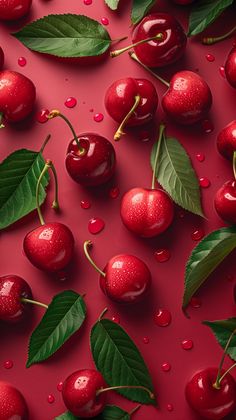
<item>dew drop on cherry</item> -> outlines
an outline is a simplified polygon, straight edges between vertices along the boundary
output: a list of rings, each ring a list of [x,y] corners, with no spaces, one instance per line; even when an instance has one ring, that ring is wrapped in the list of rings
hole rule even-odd
[[[165,262],[169,260],[171,255],[169,250],[167,249],[160,249],[156,251],[155,250],[154,256],[156,260],[157,261],[161,263]]]
[[[205,160],[205,155],[203,153],[199,153],[196,155],[196,159],[200,162],[206,161]]]
[[[225,70],[224,66],[220,66],[219,68],[219,72],[222,77],[225,78],[226,78],[225,71]]]
[[[196,297],[193,296],[190,301],[189,304],[192,308],[197,309],[201,307],[202,305],[202,303],[200,299]]]
[[[51,404],[55,402],[55,398],[53,394],[49,394],[47,398],[48,403]]]
[[[97,122],[102,122],[104,118],[104,115],[101,113],[96,113],[94,116],[94,121]]]
[[[84,4],[87,5],[91,5],[93,1],[94,0],[84,0]]]
[[[93,218],[89,221],[88,225],[88,229],[91,234],[96,234],[100,233],[104,228],[105,226],[105,224],[103,220],[99,218]]]
[[[27,61],[25,57],[19,57],[18,60],[18,64],[20,67],[24,67],[27,63]]]
[[[204,120],[203,120],[202,124],[202,128],[204,132],[208,134],[212,132],[214,129],[213,123],[210,120],[206,119]]]
[[[102,17],[101,19],[101,23],[105,26],[109,25],[109,19],[106,17]]]
[[[185,350],[191,350],[193,347],[193,341],[190,339],[186,339],[182,341],[181,344],[182,348]]]
[[[112,321],[118,324],[120,324],[120,317],[118,315],[114,315],[113,317],[112,315]]]
[[[161,309],[161,308],[155,313],[154,318],[154,320],[155,324],[161,327],[166,327],[169,325],[170,325],[172,319],[170,311],[166,309]]]
[[[3,365],[6,370],[7,368],[7,370],[12,368],[14,364],[12,360],[7,360],[5,361],[4,361]]]
[[[65,102],[64,105],[68,108],[74,108],[77,104],[77,99],[73,97],[68,97]]]
[[[174,409],[173,404],[169,403],[168,403],[166,407],[169,412],[172,412]]]
[[[42,109],[38,112],[36,114],[36,121],[40,123],[44,123],[48,122],[48,120],[47,115],[48,115],[50,111],[48,109],[44,108]]]
[[[171,370],[171,366],[170,363],[166,362],[162,363],[162,364],[161,368],[163,372],[169,372]]]
[[[203,188],[208,188],[211,184],[210,180],[206,177],[203,177],[199,178],[199,185]]]
[[[82,209],[87,209],[91,208],[91,202],[87,200],[81,200],[81,203],[80,204]]]
[[[205,56],[207,61],[212,62],[216,61],[215,60],[215,56],[213,54],[207,53],[209,54],[205,54],[207,55]]]
[[[116,199],[119,195],[120,192],[119,187],[112,187],[109,192],[109,197],[113,199]]]
[[[192,232],[191,236],[192,240],[196,241],[200,241],[204,236],[205,234],[203,230],[204,229],[198,228],[200,229],[196,229]]]
[[[142,340],[144,344],[149,344],[150,340],[149,337],[145,336],[145,338],[144,336]]]
[[[57,389],[60,393],[61,391],[62,393],[63,383],[61,380],[57,385]]]

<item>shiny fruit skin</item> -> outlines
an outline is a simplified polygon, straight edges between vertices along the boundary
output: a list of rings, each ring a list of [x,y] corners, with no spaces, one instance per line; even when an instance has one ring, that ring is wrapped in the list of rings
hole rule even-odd
[[[77,417],[87,418],[91,418],[96,416],[102,412],[105,406],[106,402],[106,397],[105,392],[100,394],[101,395],[96,396],[96,393],[99,389],[107,387],[102,376],[98,371],[91,369],[85,369],[83,370],[79,370],[73,373],[65,380],[63,384],[62,395],[65,405],[72,414]]]
[[[49,272],[57,272],[65,268],[72,259],[74,247],[74,238],[72,233],[66,225],[55,222],[51,222],[34,229],[25,236],[23,246],[26,256],[33,265],[41,270]]]
[[[0,0],[0,20],[5,20],[10,21],[17,20],[21,18],[27,14],[31,8],[32,0]]]
[[[36,90],[34,85],[31,80],[26,77],[20,73],[8,70],[4,70],[0,72],[0,111],[4,116],[6,120],[13,123],[21,121],[27,117],[31,113],[33,109],[36,97]]]
[[[234,47],[230,52],[227,58],[225,65],[225,74],[227,79],[229,83],[232,87],[236,88],[236,48]]]
[[[201,76],[191,71],[179,71],[171,79],[169,88],[163,97],[162,104],[164,110],[168,116],[179,124],[190,125],[203,119],[211,108],[212,102],[212,96],[210,88]]]
[[[182,57],[186,49],[187,39],[186,35],[182,27],[174,17],[165,13],[157,13],[146,16],[134,30],[132,38],[133,44],[147,38],[152,37],[160,33],[164,35],[162,40],[153,40],[134,47],[134,50],[137,56],[142,63],[151,68],[157,67],[161,67],[172,64]]]
[[[4,53],[2,48],[0,46],[0,70],[2,70],[4,63]]]
[[[214,200],[215,208],[219,216],[225,221],[229,223],[236,223],[236,182],[235,180],[233,181],[227,181],[217,192]]]
[[[229,373],[221,382],[220,390],[214,388],[213,385],[217,379],[218,368],[208,368],[195,374],[191,380],[187,384],[185,392],[186,392],[186,398],[190,406],[205,419],[218,420],[225,418],[236,406],[236,384],[234,379]]]
[[[0,381],[0,420],[27,420],[29,419],[27,406],[23,396],[17,389],[10,384],[2,381]]]
[[[115,302],[122,303],[135,303],[141,300],[145,296],[151,285],[151,274],[146,264],[141,260],[135,256],[125,254],[112,257],[114,258],[110,259],[103,271],[107,276],[100,276],[100,286],[104,294]]]
[[[153,119],[158,105],[158,98],[156,90],[153,84],[149,80],[143,79],[135,79],[130,77],[115,81],[107,90],[105,98],[105,106],[109,114],[116,122],[121,123],[134,105],[135,100],[135,96],[139,95],[141,96],[141,100],[134,113],[129,119],[126,124],[127,127],[141,125],[146,123]]]
[[[221,130],[217,138],[217,147],[220,154],[224,157],[232,161],[234,151],[236,151],[236,120],[234,120],[231,122]]]
[[[125,226],[132,232],[142,237],[153,237],[162,233],[169,227],[172,222],[174,215],[174,206],[172,200],[166,192],[160,189],[155,189],[133,188],[124,194],[121,204],[121,218]]]
[[[79,154],[78,147],[74,139],[69,144],[65,161],[67,170],[72,179],[83,186],[97,186],[105,183],[114,175],[116,164],[116,155],[114,147],[108,140],[101,136],[94,133],[85,133],[78,136],[79,142],[82,148],[84,148],[86,152],[82,155]]]
[[[20,277],[15,275],[8,275],[0,277],[0,320],[11,322],[16,322],[20,321],[25,317],[27,310],[29,306],[21,302],[21,298],[25,298],[32,299],[32,292],[30,287],[26,281]]]

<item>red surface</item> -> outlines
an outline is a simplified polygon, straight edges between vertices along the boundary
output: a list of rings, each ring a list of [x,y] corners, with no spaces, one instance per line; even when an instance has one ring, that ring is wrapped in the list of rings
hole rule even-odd
[[[84,326],[79,333],[48,361],[26,370],[25,365],[29,335],[43,313],[43,309],[34,307],[31,318],[25,323],[15,326],[1,324],[0,379],[8,381],[21,390],[29,406],[31,420],[51,420],[65,410],[57,384],[75,370],[94,367],[89,347],[89,334],[91,327],[104,307],[108,307],[108,317],[119,316],[121,325],[125,327],[140,349],[152,374],[158,398],[159,408],[143,407],[133,417],[138,420],[155,419],[200,420],[187,405],[184,395],[185,384],[196,371],[208,366],[218,365],[222,352],[208,328],[202,325],[200,321],[225,318],[235,314],[232,291],[235,280],[235,254],[229,257],[211,277],[198,295],[202,303],[199,309],[190,307],[189,311],[191,319],[186,319],[181,310],[185,262],[196,243],[190,236],[197,229],[203,229],[206,234],[224,225],[215,212],[212,200],[217,189],[232,176],[230,164],[219,155],[216,148],[216,138],[218,131],[235,118],[235,90],[230,87],[218,71],[233,43],[232,39],[211,47],[205,47],[195,40],[189,40],[185,57],[174,66],[162,71],[166,77],[181,69],[199,69],[199,73],[206,79],[213,92],[213,106],[210,118],[215,128],[213,132],[205,134],[200,124],[193,127],[181,127],[168,122],[167,132],[180,140],[190,155],[199,178],[206,177],[211,181],[210,187],[202,189],[203,203],[207,218],[203,220],[176,208],[174,224],[162,235],[151,240],[136,238],[122,225],[119,214],[119,205],[122,193],[135,186],[150,187],[151,175],[149,160],[152,141],[142,142],[138,137],[147,138],[147,130],[131,133],[115,144],[118,164],[115,178],[104,189],[87,190],[80,187],[69,178],[64,167],[64,158],[71,135],[63,121],[56,119],[45,124],[31,121],[19,127],[8,126],[1,133],[0,158],[4,157],[16,149],[24,147],[38,150],[48,132],[53,136],[45,151],[45,158],[52,159],[58,171],[60,186],[61,215],[56,215],[50,208],[52,197],[52,187],[44,211],[46,221],[56,220],[67,224],[73,231],[76,242],[76,251],[69,281],[61,283],[34,268],[22,254],[22,242],[25,234],[39,224],[35,213],[0,234],[0,260],[1,275],[16,274],[26,279],[31,285],[35,299],[48,303],[54,294],[64,289],[71,288],[87,296],[88,317]],[[18,24],[1,24],[1,41],[6,57],[5,68],[20,71],[32,79],[37,88],[38,97],[36,111],[46,108],[60,108],[73,122],[78,132],[97,132],[111,140],[118,125],[107,116],[103,102],[106,89],[114,80],[125,77],[147,78],[154,81],[160,98],[166,90],[126,55],[113,59],[109,59],[97,66],[87,67],[62,62],[29,51],[9,34],[22,25],[24,21]],[[82,244],[88,238],[94,242],[93,257],[102,268],[112,256],[122,253],[131,253],[141,258],[150,268],[153,279],[152,292],[145,302],[129,307],[123,307],[109,301],[102,293],[99,286],[99,276],[87,262],[83,255]],[[129,33],[129,5],[124,3],[119,14],[111,13],[101,0],[94,0],[92,5],[86,6],[82,0],[72,0],[68,2],[35,0],[28,20],[38,18],[47,14],[69,12],[86,14],[99,20],[103,17],[109,18],[108,30],[114,39]],[[187,9],[163,0],[158,2],[156,10],[171,11],[186,26]],[[160,307],[169,309],[172,315],[172,323],[164,328],[155,325],[154,316]],[[94,217],[100,217],[106,221],[105,229],[96,236],[88,233],[88,221]],[[168,249],[172,255],[166,263],[158,263],[153,253],[160,249]],[[134,408],[134,404],[114,394],[109,397],[110,401],[128,409]],[[64,104],[67,98],[73,96],[78,100],[77,105],[70,110]],[[120,196],[113,200],[109,195],[110,187],[119,186]],[[193,340],[193,349],[186,351],[181,347],[182,340]],[[104,113],[104,119],[98,124],[92,117],[97,113]],[[4,369],[4,360],[14,360],[13,369]],[[86,210],[81,208],[81,200],[89,200],[92,206]],[[18,57],[25,57],[27,61],[26,67],[18,67]],[[166,362],[171,364],[170,372],[163,372],[161,365]],[[211,52],[215,57],[215,62],[210,62],[204,57]],[[157,112],[157,122],[162,119],[163,115],[160,105]],[[55,395],[55,402],[48,404],[48,394]],[[204,152],[205,159],[202,163],[195,156]],[[157,127],[153,132],[152,139],[157,138]],[[168,411],[168,404],[173,404],[173,411]],[[226,16],[221,22],[225,29]]]

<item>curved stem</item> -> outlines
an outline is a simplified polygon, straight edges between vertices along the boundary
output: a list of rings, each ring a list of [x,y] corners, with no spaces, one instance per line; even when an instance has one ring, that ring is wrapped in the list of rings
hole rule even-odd
[[[110,55],[113,58],[118,56],[134,47],[135,47],[142,44],[146,43],[150,41],[156,40],[160,40],[160,42],[163,38],[163,34],[162,33],[158,33],[158,34],[152,37],[147,38],[139,41],[135,43],[121,49],[114,51],[111,52]]]
[[[90,263],[94,268],[101,276],[106,277],[106,274],[100,269],[99,268],[92,259],[90,255],[89,254],[88,249],[92,246],[92,242],[89,240],[88,240],[84,242],[84,252],[86,257]]]
[[[166,127],[162,124],[161,123],[159,130],[159,136],[157,145],[157,149],[156,151],[154,163],[153,170],[152,182],[151,189],[155,189],[155,185],[156,177],[157,168],[158,158],[160,154],[161,145],[165,128]]]
[[[102,312],[99,317],[99,321],[101,321],[101,320],[105,314],[108,310],[108,308],[105,308]]]
[[[235,181],[236,179],[236,151],[234,151],[233,158],[233,170]]]
[[[113,43],[117,43],[127,39],[128,37],[129,36],[124,36],[124,37],[112,40],[110,41]]]
[[[128,413],[130,417],[137,411],[140,409],[141,405],[139,405],[135,407]]]
[[[232,369],[236,367],[236,363],[232,364],[234,365],[231,365],[231,367],[227,369],[225,373],[220,377],[219,382],[219,386],[221,382],[224,378]]]
[[[114,140],[118,140],[125,134],[123,131],[123,129],[130,118],[137,108],[141,100],[141,96],[140,95],[136,95],[135,97],[135,101],[132,107],[120,125],[114,136]]]
[[[38,215],[41,225],[44,225],[45,223],[41,210],[39,200],[39,191],[41,184],[42,179],[50,166],[48,163],[50,161],[47,161],[44,166],[43,170],[42,170],[37,182],[36,189],[36,206],[38,214]]]
[[[231,36],[236,30],[236,26],[231,29],[231,30],[224,34],[220,36],[214,37],[205,37],[202,39],[202,43],[205,45],[211,45],[221,41]]]
[[[52,162],[51,163],[50,168],[52,171],[54,176],[55,184],[55,197],[52,204],[52,208],[56,210],[60,209],[59,208],[58,191],[58,180],[56,171],[54,166]]]
[[[147,388],[143,386],[130,386],[126,385],[128,386],[116,386],[112,387],[104,388],[99,389],[96,393],[97,396],[104,392],[111,391],[113,391],[121,389],[141,389],[147,392],[149,395],[151,399],[155,399],[155,397],[153,393]]]
[[[39,152],[41,153],[45,150],[44,149],[51,137],[51,134],[48,134],[41,147]]]
[[[163,84],[169,88],[170,87],[170,83],[154,72],[148,67],[139,60],[137,56],[134,52],[130,52],[129,54],[131,58],[132,59],[138,63],[151,74]]]
[[[21,298],[21,302],[23,303],[27,303],[36,305],[42,307],[46,309],[48,309],[48,305],[42,303],[37,301],[26,298]]]
[[[216,381],[213,385],[214,388],[219,389],[220,389],[220,383],[222,379],[225,375],[225,373],[221,378],[221,374],[222,368],[225,360],[226,354],[227,356],[227,351],[232,340],[236,332],[236,328],[231,334],[226,344],[222,358],[220,362],[218,371]],[[224,372],[227,373],[229,372]]]

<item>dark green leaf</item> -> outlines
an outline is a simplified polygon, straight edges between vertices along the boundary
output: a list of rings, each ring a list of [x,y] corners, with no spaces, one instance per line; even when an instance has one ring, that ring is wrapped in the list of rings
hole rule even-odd
[[[186,265],[185,280],[185,287],[183,301],[183,307],[187,306],[191,298],[209,276],[216,268],[236,246],[236,226],[231,226],[233,227],[223,228],[213,232],[204,238],[194,249]]]
[[[236,327],[236,317],[224,320],[220,320],[209,322],[211,321],[205,321],[202,323],[210,327],[216,338],[218,342],[224,350],[225,348],[227,343],[233,331],[235,331]],[[234,335],[231,340],[228,349],[227,353],[231,356],[232,359],[236,361],[236,335]]]
[[[80,418],[74,416],[73,414],[69,412],[66,412],[60,415],[53,419],[56,420],[76,420]]]
[[[150,375],[143,359],[139,351],[129,336],[118,324],[107,319],[102,319],[93,326],[90,339],[92,354],[97,368],[102,374],[106,382],[111,386],[143,386],[153,392],[153,387]],[[121,389],[116,391],[131,400],[146,404],[155,404],[155,400],[144,390],[132,388],[134,389]]]
[[[105,2],[108,6],[109,8],[113,10],[117,10],[119,4],[119,0],[105,0]]]
[[[156,2],[156,0],[133,0],[132,10],[131,15],[131,20],[133,24],[136,24],[141,21],[141,20],[148,12],[151,8]]]
[[[203,212],[201,206],[199,182],[195,173],[192,167],[191,162],[185,150],[177,139],[163,137],[157,168],[156,176],[158,181],[176,203],[185,209],[197,215],[203,216]],[[151,166],[154,167],[154,163],[157,147],[157,142],[153,147],[151,155]]]
[[[36,187],[37,181],[45,163],[41,153],[24,149],[20,149],[8,156],[0,165],[0,229],[3,229],[25,216],[36,208]],[[40,204],[42,204],[46,197],[45,188],[48,183],[49,177],[47,173],[42,179],[42,183],[40,188],[39,199]]]
[[[94,416],[94,420],[130,420],[131,417],[130,417],[129,413],[120,408],[116,406],[110,406],[108,405],[101,414],[95,417]],[[80,418],[73,416],[70,412],[66,412],[61,415],[55,418],[54,420],[77,420]]]
[[[216,20],[219,15],[228,7],[232,4],[234,0],[201,0],[196,2],[196,3],[193,7],[192,11],[190,15],[189,26],[189,30],[188,35],[191,36],[196,35],[200,33]]]
[[[111,41],[109,34],[105,28],[98,22],[92,19],[82,15],[70,14],[61,14],[55,15],[51,14],[33,22],[28,24],[19,31],[13,35],[27,47],[32,50],[37,52],[49,54],[60,57],[80,57],[97,56],[102,54],[109,48]]]
[[[86,307],[83,298],[78,294],[73,291],[67,290],[69,291],[64,291],[54,297],[41,321],[32,334],[30,339],[28,356],[27,367],[29,367],[33,364],[38,363],[49,358],[53,354],[79,329],[85,320],[86,312]]]

